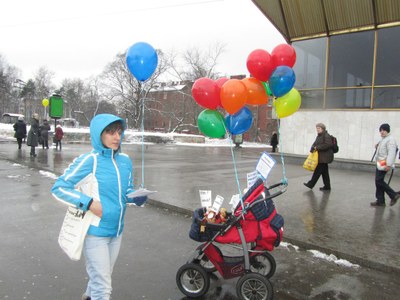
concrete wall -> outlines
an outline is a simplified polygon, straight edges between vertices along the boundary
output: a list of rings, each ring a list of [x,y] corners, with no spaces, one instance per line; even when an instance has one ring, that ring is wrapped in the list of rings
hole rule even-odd
[[[304,155],[308,154],[310,148],[315,139],[316,135],[315,124],[321,122],[325,124],[329,133],[337,137],[340,150],[334,157],[338,158],[354,160],[370,161],[374,153],[374,145],[380,140],[379,127],[382,123],[389,123],[391,127],[391,133],[395,138],[398,144],[400,143],[400,112],[396,111],[297,111],[296,113],[288,117],[281,119],[280,129],[281,139],[280,150],[285,153]]]

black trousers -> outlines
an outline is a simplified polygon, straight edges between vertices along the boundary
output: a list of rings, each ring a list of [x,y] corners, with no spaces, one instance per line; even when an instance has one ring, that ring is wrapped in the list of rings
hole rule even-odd
[[[318,163],[318,164],[312,176],[311,180],[307,183],[310,188],[313,188],[319,179],[322,174],[322,178],[323,182],[325,188],[329,189],[331,188],[330,181],[328,164],[326,163]]]
[[[375,181],[376,191],[375,195],[376,197],[376,201],[379,203],[385,203],[385,192],[392,200],[396,195],[397,194],[384,180],[387,172],[376,169]]]
[[[17,138],[18,148],[19,149],[21,149],[22,144],[22,140],[24,139],[20,138]]]

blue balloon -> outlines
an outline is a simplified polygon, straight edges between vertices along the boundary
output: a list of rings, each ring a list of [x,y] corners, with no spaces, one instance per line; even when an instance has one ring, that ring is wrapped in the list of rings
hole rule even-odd
[[[245,132],[250,129],[251,125],[252,125],[253,117],[252,113],[250,109],[246,107],[244,107],[236,113],[232,115],[228,114],[225,118],[225,124],[227,129],[230,133],[235,135],[237,134],[241,134]]]
[[[144,81],[151,77],[156,69],[158,62],[158,57],[156,52],[154,48],[150,44],[143,42],[138,42],[131,46],[128,50],[126,56],[126,63],[129,70],[138,81]]]
[[[273,72],[269,79],[269,83],[270,89],[272,93],[275,97],[280,97],[288,93],[293,87],[295,83],[295,74],[292,68],[291,68],[287,66],[278,66]]]

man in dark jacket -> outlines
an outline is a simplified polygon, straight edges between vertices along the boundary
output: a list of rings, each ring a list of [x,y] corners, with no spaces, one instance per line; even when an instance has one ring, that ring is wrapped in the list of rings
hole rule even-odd
[[[332,146],[332,140],[331,136],[327,133],[326,126],[322,123],[316,123],[317,136],[309,152],[318,151],[318,164],[312,176],[311,180],[303,184],[307,187],[311,189],[315,186],[320,176],[322,175],[323,182],[324,186],[319,189],[325,191],[331,190],[331,187],[329,173],[328,164],[332,162],[334,157]]]
[[[48,119],[44,119],[43,123],[40,127],[40,137],[42,141],[42,148],[45,149],[49,149],[48,140],[49,136],[50,126],[47,120]]]
[[[17,139],[18,147],[18,149],[21,149],[22,144],[22,140],[26,138],[27,131],[26,124],[23,117],[21,116],[19,116],[17,121],[13,126],[15,133],[14,137]]]
[[[35,152],[35,147],[39,146],[38,145],[39,133],[39,115],[36,113],[34,113],[31,122],[31,126],[29,131],[28,134],[27,141],[27,145],[31,147],[30,156],[32,157],[36,157],[37,155]]]

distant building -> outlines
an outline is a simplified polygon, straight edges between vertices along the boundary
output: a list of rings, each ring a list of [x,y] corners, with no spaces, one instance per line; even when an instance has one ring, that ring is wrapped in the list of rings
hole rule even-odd
[[[162,83],[150,90],[146,100],[146,106],[145,129],[150,130],[168,132],[174,131],[177,132],[195,134],[201,134],[197,127],[197,116],[205,109],[198,105],[192,96],[191,90],[194,82],[188,81],[170,81],[172,82]],[[271,105],[261,105],[259,106],[248,106],[253,114],[253,126],[244,135],[244,140],[251,141],[255,141],[267,143],[271,134],[276,128],[276,120],[273,119],[271,111]],[[242,75],[234,75],[230,79],[242,79],[247,76]],[[222,108],[221,113],[226,113]]]

